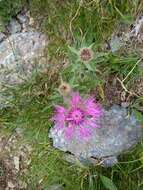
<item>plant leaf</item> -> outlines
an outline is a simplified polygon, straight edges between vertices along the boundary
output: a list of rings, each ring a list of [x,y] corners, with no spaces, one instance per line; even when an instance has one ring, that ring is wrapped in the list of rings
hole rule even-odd
[[[113,182],[112,181],[112,180],[105,176],[101,175],[100,177],[103,184],[105,188],[107,188],[109,190],[117,190],[117,188]]]
[[[79,54],[78,50],[77,50],[73,47],[68,46],[69,50],[73,53],[77,55]]]
[[[94,70],[90,64],[88,63],[84,63],[85,67],[90,71],[94,71]]]
[[[139,122],[143,123],[143,114],[139,111],[134,109],[134,112],[136,117]]]

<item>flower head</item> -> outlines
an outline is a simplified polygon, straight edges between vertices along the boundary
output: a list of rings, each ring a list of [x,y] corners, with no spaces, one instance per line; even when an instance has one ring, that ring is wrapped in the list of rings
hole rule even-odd
[[[86,99],[84,99],[78,94],[80,93],[73,93],[68,104],[68,107],[66,108],[62,106],[57,105],[55,108],[55,111],[54,122],[56,130],[60,130],[63,129],[65,137],[68,139],[71,139],[75,136],[73,135],[78,133],[79,138],[81,138],[88,139],[92,133],[92,130],[97,127],[98,127],[96,123],[97,120],[102,114],[101,106],[97,103],[96,103],[94,98],[90,97]]]
[[[83,62],[90,62],[93,58],[94,53],[93,52],[91,48],[84,47],[86,48],[81,48],[79,54],[80,60]]]

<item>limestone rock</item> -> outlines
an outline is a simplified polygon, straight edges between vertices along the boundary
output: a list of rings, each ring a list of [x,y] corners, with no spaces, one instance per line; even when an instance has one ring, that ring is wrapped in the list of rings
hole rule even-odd
[[[29,17],[25,14],[27,13],[21,13],[17,15],[17,18],[21,24],[26,23],[30,22],[29,21]]]
[[[117,51],[123,46],[124,46],[124,44],[122,38],[117,36],[112,36],[110,43],[111,50],[113,53]]]
[[[12,19],[9,24],[8,23],[7,29],[10,34],[14,34],[20,32],[22,28],[21,27],[20,23],[15,19]]]
[[[16,33],[10,36],[0,43],[0,96],[0,109],[1,109],[8,106],[10,101],[13,97],[12,96],[5,93],[5,89],[8,87],[15,86],[13,85],[18,85],[29,80],[34,72],[38,72],[46,70],[46,64],[42,61],[43,62],[40,61],[44,59],[44,51],[43,51],[47,43],[46,36],[38,32],[24,32],[22,33]]]
[[[39,60],[42,56],[42,52],[46,44],[46,39],[44,35],[40,33],[36,32],[26,32],[24,33],[19,33],[12,35],[0,44],[0,85],[5,84],[9,85],[18,84],[26,80],[27,79],[28,80],[32,73],[34,69],[38,69],[39,65],[37,64],[35,59]]]
[[[56,130],[58,129],[53,127],[50,131],[49,138],[50,136],[53,140],[53,146],[63,151],[68,152],[69,152],[77,158],[83,163],[90,162],[91,164],[91,158],[95,158],[95,161],[99,160],[104,167],[108,167],[113,165],[118,162],[117,161],[117,156],[122,153],[128,150],[136,144],[142,137],[142,129],[141,125],[136,118],[134,114],[128,115],[127,109],[114,105],[108,110],[104,109],[103,114],[104,112],[103,116],[99,119],[97,121],[98,126],[100,126],[99,128],[95,128],[89,140],[87,141],[83,139],[79,139],[76,135],[76,133],[71,141],[66,139],[62,129]],[[93,164],[93,159],[92,162]]]

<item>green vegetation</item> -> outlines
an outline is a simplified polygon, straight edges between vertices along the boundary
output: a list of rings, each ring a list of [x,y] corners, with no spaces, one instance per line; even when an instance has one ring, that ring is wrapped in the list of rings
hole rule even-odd
[[[16,15],[25,5],[26,7],[27,2],[26,4],[26,0],[13,0],[15,1],[9,0],[1,0],[0,3],[0,22],[3,22],[1,23],[0,24],[0,30],[3,30],[4,25],[8,23],[12,17]]]
[[[62,184],[65,190],[132,190],[143,190],[142,176],[143,168],[143,145],[141,143],[129,153],[120,157],[120,162],[112,168],[104,169],[99,166],[95,167],[85,167],[81,165],[71,165],[62,159],[63,153],[54,149],[48,135],[48,131],[52,125],[51,119],[53,112],[53,105],[57,103],[62,103],[62,98],[58,92],[58,88],[61,78],[65,81],[69,82],[73,89],[77,90],[84,94],[93,91],[98,87],[100,88],[99,95],[99,99],[102,104],[106,105],[106,95],[103,87],[106,82],[106,78],[114,75],[121,79],[128,77],[124,84],[126,88],[131,87],[135,79],[142,75],[141,69],[137,66],[129,76],[128,75],[136,63],[140,60],[140,56],[137,52],[119,51],[115,53],[102,49],[103,43],[110,38],[115,28],[121,24],[127,26],[134,20],[136,15],[142,11],[143,7],[141,1],[135,0],[126,0],[122,1],[114,0],[104,0],[100,1],[88,0],[78,0],[74,1],[68,0],[30,0],[30,7],[31,13],[38,25],[40,30],[44,32],[49,38],[49,45],[46,53],[50,56],[50,67],[48,72],[41,76],[35,75],[29,82],[18,87],[11,87],[4,93],[11,93],[13,98],[10,103],[12,107],[0,110],[0,124],[6,126],[8,131],[13,132],[15,128],[20,127],[24,129],[24,140],[31,144],[33,150],[27,175],[22,177],[29,185],[29,190],[37,190],[39,189],[48,190],[50,185],[57,183]],[[7,2],[2,0],[0,3],[0,15],[4,21],[8,21],[23,5],[23,1],[16,0]],[[80,62],[76,53],[84,46],[88,47],[92,44],[92,49],[95,53],[95,57],[89,66]],[[131,108],[138,107],[142,104],[143,97],[139,96],[132,99],[133,102]],[[61,64],[66,60],[67,67]],[[121,86],[121,91],[126,90]],[[143,115],[137,114],[141,117]]]
[[[60,103],[62,100],[58,93],[55,89],[58,84],[56,81],[55,75],[51,76],[51,80],[49,80],[49,75],[45,75],[41,77],[34,77],[33,80],[28,83],[23,85],[20,87],[15,89],[11,89],[11,92],[15,97],[11,103],[13,107],[8,109],[8,108],[1,111],[1,124],[7,126],[7,130],[12,132],[18,127],[24,128],[24,142],[27,142],[31,144],[33,148],[33,151],[30,160],[29,170],[27,175],[22,177],[29,184],[29,188],[33,190],[40,188],[43,188],[44,190],[48,189],[50,185],[55,183],[59,183],[64,185],[66,190],[76,189],[77,190],[90,190],[94,189],[101,190],[105,189],[110,185],[113,190],[114,185],[110,183],[115,183],[118,190],[127,189],[131,190],[136,189],[141,189],[142,187],[142,150],[142,143],[128,154],[120,157],[120,163],[112,168],[104,169],[99,166],[95,167],[85,167],[81,165],[71,165],[63,160],[63,153],[59,151],[54,149],[50,140],[48,137],[48,131],[52,124],[50,121],[53,112],[53,103]],[[107,179],[103,178],[104,175]],[[52,86],[50,85],[52,82]]]

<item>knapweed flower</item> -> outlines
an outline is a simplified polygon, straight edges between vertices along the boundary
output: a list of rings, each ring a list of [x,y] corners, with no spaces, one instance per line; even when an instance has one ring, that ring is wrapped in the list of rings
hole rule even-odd
[[[91,136],[92,132],[93,129],[98,127],[98,125],[96,123],[97,120],[102,114],[101,106],[97,103],[96,103],[94,98],[92,97],[86,98],[88,99],[84,99],[78,94],[80,93],[72,93],[72,94],[68,103],[68,104],[67,108],[59,105],[55,106],[55,115],[53,118],[55,126],[55,127],[57,131],[62,129],[67,140],[68,139],[73,139],[73,138],[76,133],[76,137],[78,135],[79,138],[87,139]]]
[[[81,61],[84,62],[89,62],[93,59],[94,55],[94,54],[91,48],[85,47],[83,48],[81,48],[79,52],[79,56]]]

